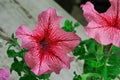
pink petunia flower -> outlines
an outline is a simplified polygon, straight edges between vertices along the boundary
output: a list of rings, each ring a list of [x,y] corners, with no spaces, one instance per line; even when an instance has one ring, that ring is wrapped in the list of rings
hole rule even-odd
[[[9,75],[10,77],[10,71],[9,71],[5,69],[0,68],[0,80],[10,80]]]
[[[84,5],[82,5],[83,12],[86,19],[87,19],[88,23],[87,27],[85,27],[85,31],[89,37],[93,38],[100,43],[105,45],[112,44],[117,46],[120,47],[120,0],[109,0],[111,4],[110,8],[105,12],[103,13],[98,13],[94,8],[93,4],[89,2],[88,2]]]
[[[31,71],[35,73],[37,75],[39,75],[53,72],[58,73],[59,73],[62,68],[70,68],[70,62],[71,62],[73,58],[68,56],[67,53],[74,50],[75,47],[79,44],[80,40],[80,38],[73,32],[66,32],[61,29],[60,26],[59,22],[62,17],[58,16],[57,17],[56,10],[54,8],[50,8],[47,10],[42,12],[38,17],[38,23],[36,25],[36,29],[31,31],[23,25],[20,26],[16,31],[16,37],[22,39],[22,47],[27,49],[28,51],[25,56],[25,60],[27,65],[31,68]]]

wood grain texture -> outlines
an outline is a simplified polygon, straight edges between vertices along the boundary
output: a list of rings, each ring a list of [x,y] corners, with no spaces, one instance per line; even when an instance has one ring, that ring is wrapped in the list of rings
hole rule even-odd
[[[62,16],[65,18],[61,20],[61,25],[63,25],[63,22],[67,19],[72,20],[70,21],[76,22],[76,20],[72,17],[64,10],[57,4],[52,0],[0,0],[0,27],[9,35],[11,35],[14,31],[15,33],[16,28],[20,26],[22,24],[24,24],[31,29],[33,29],[36,22],[37,22],[37,18],[38,14],[44,10],[45,10],[50,7],[52,7],[56,8],[58,15]],[[73,72],[76,71],[78,72],[76,73],[82,73],[82,71],[83,61],[77,62],[73,61],[71,64],[71,69],[69,70],[65,70],[67,69],[62,70],[60,74],[58,75],[57,76],[54,72],[52,75],[50,79],[51,80],[72,80],[73,76]],[[2,42],[3,46],[4,47],[0,48],[0,67],[3,67],[9,69],[10,67],[10,65],[12,61],[12,59],[8,59],[7,54],[6,56],[6,52],[7,46],[5,45],[5,41]],[[82,25],[81,24],[79,28],[77,28],[77,31],[79,31],[77,34],[83,39],[87,39],[87,37],[84,32]],[[18,78],[17,74],[13,72],[12,76],[11,76],[13,80],[18,80]]]

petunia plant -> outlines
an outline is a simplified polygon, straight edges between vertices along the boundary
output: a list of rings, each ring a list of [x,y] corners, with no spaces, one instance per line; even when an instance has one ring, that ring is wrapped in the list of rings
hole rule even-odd
[[[120,79],[120,13],[120,0],[109,0],[111,4],[111,5],[107,11],[103,13],[99,13],[94,9],[94,5],[92,3],[88,2],[84,5],[81,6],[83,11],[83,14],[88,22],[87,26],[85,26],[85,33],[91,38],[86,40],[82,40],[76,33],[80,33],[78,32],[80,31],[75,29],[79,26],[79,23],[77,23],[73,24],[72,21],[66,20],[64,23],[63,27],[60,26],[60,21],[62,17],[57,15],[56,10],[53,8],[49,8],[41,13],[40,13],[38,17],[38,21],[35,25],[34,29],[32,30],[29,29],[24,25],[19,26],[16,30],[15,34],[12,34],[11,39],[6,43],[9,45],[7,50],[7,54],[9,58],[13,58],[13,62],[11,65],[10,71],[16,71],[20,77],[19,80],[49,80],[51,73],[54,73],[59,74],[60,72],[63,68],[70,69],[70,64],[73,60],[75,61],[84,60],[83,72],[80,74],[73,72],[74,75],[73,80],[111,80]],[[68,54],[72,51],[73,55]],[[20,38],[20,42],[18,42],[18,38]]]
[[[72,29],[68,28],[70,31],[68,32],[67,32],[60,28],[60,24],[59,23],[61,18],[62,18],[61,16],[57,16],[56,11],[54,8],[50,8],[45,11],[42,12],[38,17],[38,22],[36,23],[35,28],[34,30],[30,30],[24,25],[20,25],[22,26],[18,27],[15,33],[15,37],[13,33],[12,36],[12,43],[10,42],[8,42],[9,46],[7,51],[8,57],[14,58],[14,61],[11,66],[11,73],[13,70],[17,72],[20,77],[20,80],[27,80],[25,79],[32,80],[48,80],[50,76],[50,73],[54,72],[57,74],[59,74],[61,69],[64,68],[70,69],[70,62],[73,61],[74,57],[73,57],[68,54],[69,52],[73,52],[75,47],[80,43],[80,37],[77,36],[74,31],[73,32],[69,32],[72,31],[76,27],[79,25],[75,23],[73,28],[72,24],[69,24],[69,20],[65,22],[65,26],[63,28],[67,25],[67,27],[70,26],[71,28]],[[17,38],[21,38],[22,43],[20,46],[18,42],[17,43]]]

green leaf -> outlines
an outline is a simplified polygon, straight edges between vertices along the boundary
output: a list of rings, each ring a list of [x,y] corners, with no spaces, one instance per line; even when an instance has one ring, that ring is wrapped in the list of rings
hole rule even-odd
[[[113,45],[112,44],[111,51],[113,53],[119,53],[120,52],[120,48]]]
[[[76,72],[74,72],[74,76],[73,80],[81,80],[81,76],[76,74]]]
[[[87,60],[89,61],[86,61],[86,65],[87,63],[90,67],[95,68],[100,67],[104,65],[104,63],[100,61],[91,60]]]
[[[34,75],[32,72],[28,74],[26,74],[19,79],[21,80],[49,80],[50,74],[45,74],[38,76]]]
[[[100,75],[96,73],[86,73],[88,74],[84,74],[81,76],[82,80],[102,80]],[[93,78],[92,79],[92,77],[93,77]],[[89,78],[91,79],[88,79]]]
[[[74,27],[78,27],[80,25],[77,21],[74,25]]]
[[[39,79],[43,79],[48,80],[51,74],[45,74],[38,76]]]
[[[14,33],[12,33],[11,38],[14,39],[15,39]]]
[[[9,49],[12,47],[20,46],[19,45],[18,41],[17,43],[17,38],[14,37],[14,32],[11,36],[12,40],[10,43],[10,41],[5,44],[9,44],[8,50]]]
[[[108,77],[113,78],[111,79],[115,79],[120,73],[120,55],[115,53],[116,54],[113,53],[109,58],[108,62],[109,66],[107,66],[108,70],[108,71],[107,74],[108,72]]]
[[[24,64],[23,66],[24,62],[25,61],[18,61],[18,59],[16,58],[14,58],[14,61],[11,66],[10,70],[12,73],[13,70],[17,72],[20,77],[21,75],[21,73],[24,69]]]
[[[72,21],[66,20],[65,19],[64,26],[62,28],[64,31],[69,32],[76,32],[75,28],[79,26],[79,23],[77,22],[73,25]]]
[[[105,64],[103,67],[102,72],[101,70],[101,75],[102,75],[104,80],[108,80],[108,75],[107,71],[108,71],[106,63]]]
[[[74,54],[73,52],[74,56],[78,56],[79,59],[83,59],[85,55],[84,55],[86,52],[84,46],[77,46],[74,50]]]
[[[17,41],[17,37],[16,39],[13,32],[11,36],[11,37],[14,42],[16,43]]]
[[[7,54],[9,58],[12,58],[18,56],[17,52],[14,51],[16,50],[10,49],[8,51],[7,49]]]
[[[29,75],[24,75],[22,78],[21,76],[19,80],[38,80],[35,76]]]
[[[103,58],[105,53],[104,54],[105,46],[101,45],[99,45],[97,49],[96,55],[97,61],[99,61]]]
[[[95,54],[97,50],[98,43],[93,39],[89,39],[85,41],[86,46],[89,53],[91,53]]]
[[[24,58],[24,56],[27,51],[27,50],[23,48],[24,49],[22,49],[18,52],[17,52],[19,57]]]
[[[101,76],[99,74],[95,73],[87,73],[80,76],[81,75],[76,74],[76,72],[74,72],[74,76],[73,80],[102,80]]]
[[[86,59],[84,60],[91,58],[97,58],[95,56],[97,55],[95,54],[97,51],[98,44],[95,40],[91,39],[87,39],[89,40],[80,41],[82,42],[74,49],[74,56],[75,56],[79,57],[77,58],[81,60],[82,59]]]

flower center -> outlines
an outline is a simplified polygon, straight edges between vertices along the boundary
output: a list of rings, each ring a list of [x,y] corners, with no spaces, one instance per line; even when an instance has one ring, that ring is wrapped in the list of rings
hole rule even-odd
[[[113,25],[115,28],[120,29],[119,23],[118,20],[116,20]]]
[[[114,28],[119,29],[120,29],[120,24],[119,23],[120,19],[116,18],[115,16],[112,20],[112,22],[108,22],[109,25]]]
[[[40,42],[40,46],[42,50],[46,50],[47,48],[47,43],[44,39]]]

